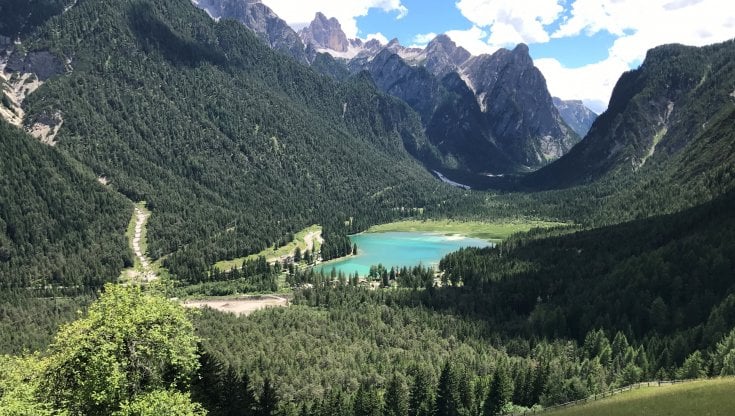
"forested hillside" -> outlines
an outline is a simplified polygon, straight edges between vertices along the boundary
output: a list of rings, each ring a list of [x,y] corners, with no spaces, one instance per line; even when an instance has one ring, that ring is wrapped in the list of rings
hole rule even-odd
[[[113,188],[135,201],[146,200],[152,212],[148,236],[149,255],[154,258],[173,253],[167,263],[173,272],[184,279],[202,272],[215,261],[254,253],[306,225],[340,223],[352,216],[362,223],[376,222],[396,216],[395,208],[423,207],[438,185],[408,153],[432,155],[416,116],[404,103],[377,93],[373,86],[360,77],[340,84],[270,50],[246,28],[233,21],[216,22],[185,0],[104,2],[91,0],[81,1],[59,18],[54,18],[24,45],[30,50],[50,50],[71,60],[72,71],[51,81],[27,99],[28,121],[59,110],[65,122],[57,138],[59,147],[89,167],[96,174],[107,177]]]
[[[47,285],[73,287],[98,287],[118,274],[120,269],[132,262],[123,233],[131,216],[132,206],[124,198],[101,185],[92,175],[67,156],[41,143],[0,119],[0,184],[0,289],[39,287]]]

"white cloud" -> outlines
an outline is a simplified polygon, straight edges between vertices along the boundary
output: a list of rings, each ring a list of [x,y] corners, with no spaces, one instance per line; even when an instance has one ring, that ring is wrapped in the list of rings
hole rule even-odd
[[[539,43],[548,42],[549,35],[544,27],[556,22],[565,9],[559,4],[561,0],[460,0],[455,4],[465,18],[481,29],[489,29],[490,37],[485,41],[493,48],[515,45],[522,42],[527,43]]]
[[[437,37],[437,34],[433,32],[423,34],[419,34],[414,37],[413,42],[416,46],[425,46],[435,38]]]
[[[584,101],[587,106],[599,114],[606,109],[612,90],[621,74],[629,69],[629,65],[622,60],[610,58],[603,61],[576,68],[566,68],[558,60],[551,58],[545,58],[535,60],[535,65],[539,68],[546,78],[549,91],[552,95],[565,99],[576,99]]]
[[[382,45],[386,45],[389,41],[387,37],[383,34],[380,32],[376,32],[378,33],[368,34],[365,39],[366,40],[372,40],[374,39],[379,41]]]
[[[497,50],[497,47],[493,47],[488,44],[487,41],[489,34],[488,32],[476,26],[474,26],[467,30],[456,30],[445,32],[454,42],[468,50],[468,51],[474,55],[478,55],[486,53],[492,53]]]
[[[306,26],[311,22],[317,12],[322,12],[328,17],[335,17],[340,23],[348,38],[355,38],[358,34],[356,17],[366,16],[370,9],[376,8],[388,12],[397,12],[396,18],[400,19],[407,15],[408,9],[398,0],[354,0],[346,1],[324,0],[262,0],[264,4],[273,9],[275,13],[293,27],[298,28]]]

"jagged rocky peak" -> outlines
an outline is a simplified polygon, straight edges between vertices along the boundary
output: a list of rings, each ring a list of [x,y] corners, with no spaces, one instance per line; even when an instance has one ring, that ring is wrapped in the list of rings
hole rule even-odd
[[[461,72],[468,85],[473,88],[483,112],[487,114],[493,135],[512,158],[531,168],[536,168],[563,155],[579,140],[579,136],[566,126],[553,103],[542,73],[536,68],[525,44],[520,44],[512,50],[501,49],[490,55],[481,55],[470,59],[462,65]]]
[[[424,66],[432,73],[439,77],[442,77],[452,72],[457,72],[462,64],[472,57],[470,52],[463,48],[458,46],[449,36],[442,34],[433,39],[427,46],[421,55]]]
[[[522,58],[526,58],[530,60],[530,55],[528,46],[524,43],[519,43],[512,51],[513,55]]]
[[[308,27],[302,29],[299,34],[304,43],[313,45],[316,49],[326,49],[338,52],[347,52],[351,44],[343,31],[339,22],[336,18],[327,18],[322,12],[317,12],[315,18]]]
[[[368,50],[378,50],[383,47],[382,46],[381,42],[379,40],[375,39],[371,39],[364,44],[364,48]]]

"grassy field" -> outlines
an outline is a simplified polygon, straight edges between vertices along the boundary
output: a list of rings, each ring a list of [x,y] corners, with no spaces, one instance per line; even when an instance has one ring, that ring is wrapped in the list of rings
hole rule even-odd
[[[659,387],[645,387],[587,404],[550,412],[542,414],[552,416],[664,416],[727,416],[735,414],[735,378],[696,381]]]
[[[457,234],[494,241],[504,240],[513,234],[521,232],[525,232],[533,228],[545,228],[564,225],[567,224],[531,220],[527,221],[507,222],[488,222],[466,221],[440,220],[410,220],[378,225],[370,228],[366,232],[435,232],[445,234]]]
[[[285,255],[292,255],[298,246],[302,252],[308,247],[304,237],[311,233],[317,233],[320,237],[322,228],[320,225],[313,225],[296,233],[293,241],[277,249],[272,247],[255,254],[245,257],[217,262],[214,267],[224,271],[230,270],[236,267],[240,267],[245,260],[256,259],[260,256],[265,257],[268,261],[272,261]],[[315,251],[319,251],[319,242],[314,240]]]

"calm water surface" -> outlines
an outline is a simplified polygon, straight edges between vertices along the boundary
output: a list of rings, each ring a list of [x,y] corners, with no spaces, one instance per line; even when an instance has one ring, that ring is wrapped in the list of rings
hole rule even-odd
[[[447,254],[463,247],[486,247],[494,244],[481,239],[422,232],[388,232],[384,233],[366,233],[350,236],[352,242],[358,245],[358,255],[347,258],[326,263],[316,267],[316,271],[324,270],[325,273],[330,273],[333,268],[348,275],[357,272],[362,276],[368,274],[371,265],[383,264],[386,268],[420,265],[436,267],[441,259]]]

